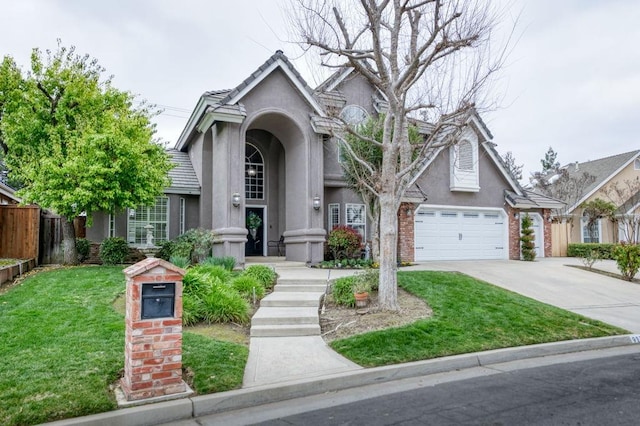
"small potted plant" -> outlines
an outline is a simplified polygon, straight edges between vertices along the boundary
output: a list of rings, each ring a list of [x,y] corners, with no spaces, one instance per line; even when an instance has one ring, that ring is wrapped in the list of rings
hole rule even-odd
[[[352,289],[354,295],[356,307],[359,308],[363,308],[367,306],[369,297],[369,293],[371,290],[371,286],[370,284],[364,275],[356,275],[353,282]]]

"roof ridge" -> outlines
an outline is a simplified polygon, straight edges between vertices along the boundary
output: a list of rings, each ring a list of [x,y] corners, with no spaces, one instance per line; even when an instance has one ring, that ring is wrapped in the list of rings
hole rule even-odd
[[[634,150],[628,152],[617,154],[610,155],[608,156],[586,161],[581,162],[577,161],[580,166],[610,159],[616,157],[629,157],[633,154],[640,154],[640,150]],[[571,162],[561,167],[564,168],[575,164],[577,162]]]
[[[282,60],[292,73],[300,82],[309,95],[313,97],[313,91],[301,75],[289,60],[282,50],[279,49],[252,73],[236,87],[230,90],[228,94],[224,98],[220,100],[220,104],[224,104],[229,102],[232,99],[246,87],[248,86],[275,62],[278,60]]]

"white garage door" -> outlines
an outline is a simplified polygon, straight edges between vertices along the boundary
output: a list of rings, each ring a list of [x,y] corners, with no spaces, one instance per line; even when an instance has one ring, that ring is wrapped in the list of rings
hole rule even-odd
[[[507,259],[508,255],[507,228],[505,213],[497,210],[476,210],[434,209],[422,207],[416,210],[414,230],[415,246],[415,261],[438,260]]]

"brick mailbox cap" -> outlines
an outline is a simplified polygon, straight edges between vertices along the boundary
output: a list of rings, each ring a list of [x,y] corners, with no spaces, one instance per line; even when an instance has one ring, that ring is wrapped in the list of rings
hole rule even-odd
[[[126,277],[131,278],[137,276],[150,270],[157,267],[161,267],[169,271],[177,273],[181,276],[185,275],[186,271],[176,266],[169,262],[159,258],[148,258],[128,267],[123,271]]]

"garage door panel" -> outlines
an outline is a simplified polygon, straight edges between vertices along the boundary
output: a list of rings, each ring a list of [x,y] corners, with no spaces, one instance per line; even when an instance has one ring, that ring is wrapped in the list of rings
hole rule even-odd
[[[505,221],[502,214],[496,211],[471,211],[447,209],[437,210],[419,210],[416,215],[414,226],[415,250],[415,257],[416,261],[429,260],[447,260],[498,259],[506,258],[505,236],[507,231]]]

